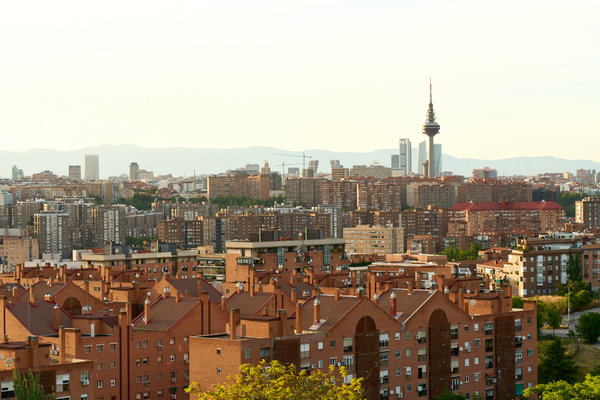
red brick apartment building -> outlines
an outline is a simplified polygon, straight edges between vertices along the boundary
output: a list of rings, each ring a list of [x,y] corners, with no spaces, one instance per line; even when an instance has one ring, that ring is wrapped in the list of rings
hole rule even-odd
[[[557,231],[562,225],[565,215],[564,208],[554,202],[495,202],[473,203],[457,203],[448,210],[448,236],[456,237],[473,236],[487,232],[496,232],[502,237],[508,237],[513,234],[536,235],[551,231]]]
[[[472,398],[477,394],[486,399],[515,399],[527,388],[537,384],[536,325],[535,304],[527,302],[524,310],[512,310],[510,289],[503,292],[480,292],[468,294],[461,290],[446,294],[437,290],[408,289],[388,289],[368,299],[361,291],[357,296],[319,294],[297,304],[295,312],[291,315],[283,308],[275,315],[254,316],[244,311],[245,305],[229,310],[230,316],[226,334],[190,337],[190,378],[208,389],[213,384],[225,381],[228,375],[235,374],[242,363],[256,363],[261,359],[291,362],[305,370],[327,369],[329,365],[345,365],[349,378],[362,376],[367,399],[405,399],[433,398],[446,387]]]

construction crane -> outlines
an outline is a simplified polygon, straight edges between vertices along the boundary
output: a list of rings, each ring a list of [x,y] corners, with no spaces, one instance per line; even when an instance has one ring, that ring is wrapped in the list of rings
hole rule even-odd
[[[276,153],[275,155],[291,157],[301,157],[303,160],[302,164],[303,166],[303,172],[306,168],[305,163],[306,158],[312,159],[312,156],[308,156],[303,153],[300,155],[301,154],[296,154]]]

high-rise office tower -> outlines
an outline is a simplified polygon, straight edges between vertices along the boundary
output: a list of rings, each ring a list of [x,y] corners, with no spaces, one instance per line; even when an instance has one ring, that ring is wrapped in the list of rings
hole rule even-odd
[[[69,165],[68,168],[68,176],[70,180],[81,180],[81,166],[79,165]]]
[[[425,123],[423,126],[423,133],[429,137],[429,155],[427,169],[427,175],[429,178],[433,178],[437,175],[435,175],[434,157],[435,153],[434,146],[434,136],[438,134],[440,129],[440,125],[436,122],[435,115],[433,107],[432,98],[432,85],[430,80],[430,100],[429,107],[427,113],[427,118]]]
[[[434,152],[433,156],[434,164],[434,177],[437,176],[441,176],[442,172],[442,144],[434,144]]]
[[[411,174],[412,170],[412,154],[411,141],[407,138],[401,138],[399,141],[399,168],[403,176],[407,176]]]
[[[391,168],[394,170],[399,170],[400,168],[400,155],[396,154],[392,154],[391,157]]]
[[[137,162],[131,162],[129,168],[129,179],[133,181],[138,179],[139,166]]]
[[[419,143],[419,149],[418,164],[417,169],[418,173],[424,176],[427,176],[427,159],[428,161],[427,154],[427,145],[426,141],[423,141]]]
[[[99,156],[95,155],[85,154],[85,170],[84,174],[85,180],[90,181],[95,181],[99,180]]]

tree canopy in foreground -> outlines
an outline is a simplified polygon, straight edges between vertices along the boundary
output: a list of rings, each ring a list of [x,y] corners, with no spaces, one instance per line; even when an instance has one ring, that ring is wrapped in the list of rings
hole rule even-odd
[[[185,391],[191,394],[197,394],[199,400],[246,399],[297,400],[321,399],[332,400],[362,400],[362,378],[351,380],[348,384],[344,383],[346,373],[343,367],[337,370],[331,365],[327,373],[318,370],[308,373],[304,370],[297,372],[294,365],[283,365],[277,361],[267,363],[263,360],[259,365],[244,364],[240,366],[238,375],[228,377],[228,382],[219,385],[215,385],[209,390],[202,388],[194,381]]]
[[[548,400],[595,400],[600,399],[600,376],[595,376],[588,374],[583,382],[579,382],[571,384],[562,380],[544,384],[540,384],[532,388],[525,389],[524,397],[529,399]]]

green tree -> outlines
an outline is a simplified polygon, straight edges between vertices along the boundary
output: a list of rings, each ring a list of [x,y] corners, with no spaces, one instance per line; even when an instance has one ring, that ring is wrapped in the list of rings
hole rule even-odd
[[[537,327],[538,331],[543,327],[547,319],[546,314],[547,316],[547,309],[549,306],[545,303],[540,300],[536,300],[537,316]]]
[[[600,314],[594,312],[590,312],[584,314],[579,317],[578,325],[576,327],[577,334],[581,338],[587,343],[591,344],[595,344],[600,336]]]
[[[562,322],[562,315],[556,307],[550,306],[546,309],[545,317],[546,321],[545,321],[548,325],[553,330],[552,334],[554,335],[555,333],[555,329],[559,328]]]
[[[197,383],[193,383],[186,389],[186,393],[197,394],[199,399],[203,400],[256,399],[285,400],[310,400],[314,399],[349,400],[362,400],[362,378],[352,380],[346,385],[342,378],[346,375],[344,367],[337,370],[331,365],[328,372],[314,371],[308,374],[306,370],[297,371],[294,365],[287,366],[275,361],[267,364],[264,360],[256,366],[248,364],[241,365],[237,375],[228,377],[228,382],[220,385],[215,385],[209,390],[201,388]]]
[[[547,343],[540,354],[538,365],[538,379],[540,383],[546,383],[561,380],[571,383],[575,382],[577,379],[578,369],[573,360],[567,357],[566,350],[559,338],[554,338]]]
[[[583,382],[571,383],[561,380],[544,384],[539,384],[535,387],[526,389],[523,396],[528,399],[547,400],[595,400],[600,399],[600,376],[595,376],[588,374]]]
[[[519,297],[513,297],[512,300],[512,308],[515,309],[522,309],[523,307],[523,299]]]
[[[568,280],[573,281],[582,281],[581,268],[581,263],[580,254],[575,252],[569,251],[567,263],[567,272]]]
[[[461,395],[463,394],[455,393],[451,392],[449,389],[445,388],[440,395],[434,397],[434,400],[465,400],[465,396]]]
[[[40,383],[39,374],[35,374],[30,370],[26,373],[21,374],[16,368],[13,372],[14,390],[16,399],[21,400],[49,400],[54,398],[54,394],[45,394],[43,386]]]

